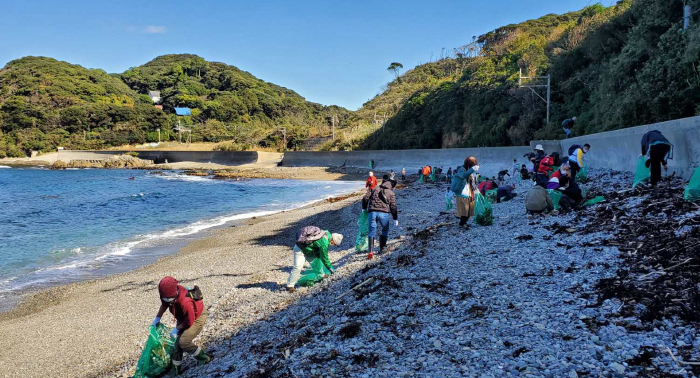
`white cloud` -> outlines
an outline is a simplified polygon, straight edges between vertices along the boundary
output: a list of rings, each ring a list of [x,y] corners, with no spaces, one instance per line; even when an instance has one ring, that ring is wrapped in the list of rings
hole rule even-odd
[[[165,26],[152,26],[148,25],[144,30],[145,33],[152,34],[165,34],[167,29],[166,28]]]

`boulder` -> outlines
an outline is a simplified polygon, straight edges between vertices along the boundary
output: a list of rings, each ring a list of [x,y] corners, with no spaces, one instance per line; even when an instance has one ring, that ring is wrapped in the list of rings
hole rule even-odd
[[[64,162],[60,160],[56,160],[51,166],[51,169],[56,170],[62,170],[67,168],[67,164]]]

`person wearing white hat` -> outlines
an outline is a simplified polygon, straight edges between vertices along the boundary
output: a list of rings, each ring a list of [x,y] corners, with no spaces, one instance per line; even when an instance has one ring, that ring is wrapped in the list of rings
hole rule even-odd
[[[338,233],[332,233],[327,230],[322,230],[315,226],[305,226],[297,234],[297,240],[293,249],[293,266],[287,281],[287,289],[290,293],[295,291],[294,287],[299,279],[305,262],[311,262],[317,258],[319,258],[326,268],[333,274],[335,270],[332,265],[328,256],[328,250],[331,245],[339,246],[342,243],[343,235]]]
[[[537,173],[539,169],[539,165],[542,159],[546,157],[543,147],[541,144],[537,144],[534,149],[535,153],[530,156],[530,160],[533,164],[533,178],[536,177]]]

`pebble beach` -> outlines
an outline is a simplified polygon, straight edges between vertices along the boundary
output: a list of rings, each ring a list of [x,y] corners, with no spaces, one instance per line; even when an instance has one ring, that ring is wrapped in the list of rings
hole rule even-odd
[[[188,359],[185,377],[434,377],[522,377],[618,377],[695,376],[691,367],[681,365],[673,359],[697,360],[700,340],[694,327],[676,319],[664,319],[649,326],[621,312],[625,303],[617,299],[599,300],[595,287],[600,279],[616,275],[619,268],[619,252],[613,245],[590,248],[611,236],[604,233],[558,232],[565,226],[577,231],[586,226],[593,207],[576,214],[528,218],[522,207],[530,182],[517,182],[516,199],[494,205],[494,225],[485,227],[471,223],[468,229],[459,227],[452,211],[445,211],[445,184],[413,183],[396,191],[400,226],[391,230],[390,251],[371,260],[354,250],[361,193],[336,201],[327,201],[296,210],[250,220],[190,244],[180,252],[141,269],[95,281],[71,285],[42,292],[0,318],[3,350],[2,375],[12,377],[131,377],[158,304],[156,284],[163,275],[173,275],[187,285],[197,284],[204,289],[209,318],[198,340],[215,359],[201,368]],[[346,235],[342,246],[329,252],[337,273],[317,285],[289,293],[283,288],[291,265],[291,247],[297,229],[310,223]],[[629,175],[618,174],[612,180],[630,181]],[[163,322],[172,327],[171,317],[166,315]]]

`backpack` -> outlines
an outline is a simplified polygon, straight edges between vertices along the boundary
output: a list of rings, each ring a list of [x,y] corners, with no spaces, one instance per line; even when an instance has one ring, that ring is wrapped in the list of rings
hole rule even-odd
[[[554,159],[552,156],[548,156],[541,160],[540,165],[538,169],[538,171],[542,169],[543,166],[550,166],[554,165]]]
[[[202,301],[203,299],[203,295],[201,289],[196,285],[191,289],[187,288],[187,291],[188,289],[187,295],[195,301]]]
[[[569,147],[568,151],[568,155],[570,156],[573,155],[576,150],[581,148],[581,146],[577,144],[573,144],[573,145]]]
[[[299,248],[303,249],[307,247],[324,236],[324,232],[319,228],[315,226],[305,226],[298,231],[296,238],[296,243]]]

